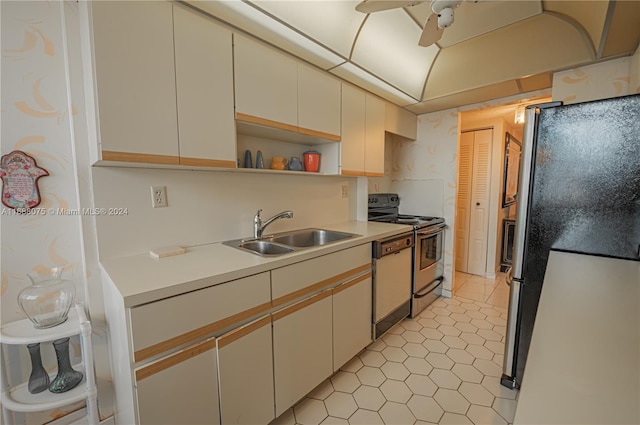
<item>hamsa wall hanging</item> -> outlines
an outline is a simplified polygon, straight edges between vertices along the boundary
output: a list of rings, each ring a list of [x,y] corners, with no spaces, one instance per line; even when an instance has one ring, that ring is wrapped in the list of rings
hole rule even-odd
[[[2,156],[0,166],[0,176],[2,180],[2,204],[10,208],[19,210],[33,208],[40,204],[41,200],[38,184],[38,178],[50,175],[46,170],[37,166],[36,160],[32,157],[21,151],[17,150]]]

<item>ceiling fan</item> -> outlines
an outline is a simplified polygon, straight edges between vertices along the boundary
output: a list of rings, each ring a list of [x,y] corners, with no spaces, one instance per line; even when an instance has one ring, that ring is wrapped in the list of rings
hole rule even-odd
[[[426,22],[418,44],[425,47],[429,46],[440,40],[445,28],[449,27],[454,21],[454,8],[461,4],[463,0],[430,0],[431,13]],[[429,0],[413,1],[391,0],[364,0],[356,6],[356,10],[363,13],[372,13],[397,8],[402,8],[414,6],[425,2]],[[478,0],[465,0],[474,3],[478,2]]]

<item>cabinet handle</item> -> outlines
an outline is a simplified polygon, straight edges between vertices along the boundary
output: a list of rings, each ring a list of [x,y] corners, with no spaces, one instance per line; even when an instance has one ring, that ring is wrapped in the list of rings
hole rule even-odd
[[[328,289],[320,293],[297,303],[293,305],[273,313],[273,320],[274,322],[282,318],[292,314],[308,306],[318,302],[332,295],[332,289]]]
[[[224,347],[241,338],[266,325],[271,324],[271,316],[269,315],[231,331],[221,336],[217,340],[217,345],[218,349],[222,349]]]
[[[373,273],[369,272],[352,280],[344,283],[334,288],[333,289],[333,293],[334,295],[347,289],[357,284],[362,281],[367,280],[365,279],[371,278],[372,274]]]
[[[140,368],[135,371],[136,381],[139,381],[162,371],[170,367],[183,362],[187,360],[212,349],[216,348],[216,338],[211,338],[194,346],[186,348],[177,353],[160,360],[147,366]]]
[[[296,299],[313,293],[327,286],[334,284],[371,269],[371,264],[369,263],[339,274],[296,291],[273,300],[273,306],[276,307],[280,305],[285,304]]]

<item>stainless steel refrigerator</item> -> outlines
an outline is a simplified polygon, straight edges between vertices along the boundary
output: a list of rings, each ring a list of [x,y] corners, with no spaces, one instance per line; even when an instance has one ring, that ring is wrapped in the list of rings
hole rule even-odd
[[[512,269],[507,272],[507,281],[510,285],[509,311],[505,342],[504,368],[501,384],[510,388],[518,388],[522,381],[550,250],[593,255],[640,261],[640,94],[564,106],[558,102],[527,107],[523,139]]]

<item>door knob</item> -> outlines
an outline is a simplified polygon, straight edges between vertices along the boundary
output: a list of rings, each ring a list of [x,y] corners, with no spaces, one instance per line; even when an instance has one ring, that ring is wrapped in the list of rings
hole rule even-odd
[[[478,202],[477,201],[476,206],[480,206],[480,203]]]

